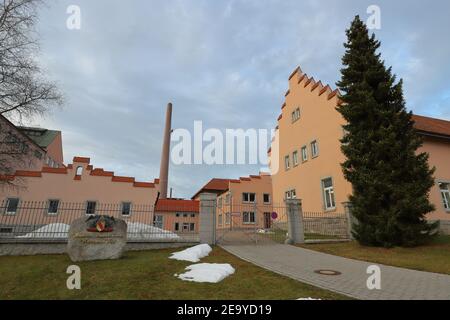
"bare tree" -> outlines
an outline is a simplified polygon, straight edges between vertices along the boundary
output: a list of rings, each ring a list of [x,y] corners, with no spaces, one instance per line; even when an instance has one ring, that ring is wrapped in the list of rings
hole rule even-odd
[[[27,118],[37,114],[42,114],[50,108],[62,104],[62,96],[55,84],[47,79],[36,58],[39,51],[38,35],[35,29],[37,19],[37,9],[43,4],[43,0],[0,0],[0,116],[14,116],[20,119]],[[31,149],[22,146],[28,141],[22,141],[25,137],[14,137],[1,126],[0,131],[0,175],[6,175],[11,174],[12,163],[26,162]]]

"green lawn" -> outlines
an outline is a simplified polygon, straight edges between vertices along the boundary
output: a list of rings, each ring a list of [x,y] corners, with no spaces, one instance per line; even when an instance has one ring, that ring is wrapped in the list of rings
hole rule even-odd
[[[412,269],[446,274],[450,274],[450,236],[440,236],[430,244],[414,248],[396,248],[388,249],[384,248],[364,247],[355,242],[334,243],[320,244],[310,244],[302,245],[301,247],[322,252],[354,259],[378,263],[388,265]]]
[[[236,270],[235,274],[216,284],[186,282],[174,277],[174,273],[182,273],[185,267],[192,263],[168,259],[170,253],[182,249],[171,249],[135,252],[127,252],[125,257],[121,260],[72,263],[66,255],[31,256],[13,257],[0,257],[0,300],[11,299],[186,299],[190,300],[201,299],[297,299],[303,297],[309,297],[327,299],[347,299],[344,296],[301,283],[262,269],[235,257],[220,248],[215,247],[212,253],[200,262],[225,263],[230,263]],[[68,265],[77,264],[81,269],[81,290],[67,290],[66,285],[67,276],[66,271]]]

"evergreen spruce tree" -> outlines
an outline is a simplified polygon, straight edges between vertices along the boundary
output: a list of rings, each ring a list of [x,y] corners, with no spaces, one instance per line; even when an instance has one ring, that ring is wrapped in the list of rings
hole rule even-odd
[[[337,109],[348,123],[343,127],[346,133],[342,141],[342,150],[347,159],[342,165],[345,178],[353,185],[353,194],[350,199],[353,207],[353,214],[358,221],[354,226],[354,236],[362,245],[391,247],[396,246],[413,246],[421,244],[430,239],[438,224],[428,224],[424,216],[435,209],[428,199],[429,192],[434,183],[433,176],[434,169],[428,167],[428,155],[424,153],[417,154],[416,150],[422,145],[421,138],[413,127],[412,114],[406,111],[401,79],[398,83],[390,68],[386,68],[377,51],[381,45],[372,33],[371,37],[366,26],[357,15],[349,28],[346,32],[348,40],[345,45],[346,51],[342,61],[344,66],[341,79],[337,84],[342,94],[342,103]]]

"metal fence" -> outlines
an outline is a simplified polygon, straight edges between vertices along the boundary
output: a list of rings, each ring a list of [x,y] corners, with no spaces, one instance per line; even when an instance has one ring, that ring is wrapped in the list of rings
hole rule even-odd
[[[302,212],[305,237],[306,240],[331,240],[348,239],[349,235],[349,231],[348,228],[349,226],[346,214],[345,213],[325,212]]]
[[[287,218],[287,209],[285,205],[265,204],[234,204],[232,203],[228,205],[217,206],[216,211],[216,238],[218,243],[223,244],[257,244],[284,243],[287,238],[288,225]]]
[[[94,202],[70,203],[53,200],[41,202],[23,202],[12,199],[0,203],[0,241],[34,242],[45,241],[67,241],[70,224],[76,219],[88,217],[95,214],[110,216],[124,220],[127,224],[127,236],[128,242],[199,242],[199,212],[194,208],[190,209],[185,206],[178,208],[174,207],[166,208],[160,206],[156,209],[154,205],[144,204],[140,205],[129,203],[106,204]]]

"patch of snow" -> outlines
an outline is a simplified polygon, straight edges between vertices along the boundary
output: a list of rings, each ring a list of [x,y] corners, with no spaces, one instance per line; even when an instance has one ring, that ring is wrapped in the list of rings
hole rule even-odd
[[[264,229],[259,229],[258,228],[257,233],[264,234],[274,234],[274,232]]]
[[[127,224],[127,230],[128,236],[127,234],[128,239],[138,240],[153,239],[176,239],[180,238],[178,235],[170,231],[166,230],[150,225],[137,222],[131,222]]]
[[[198,282],[218,283],[236,271],[230,264],[218,264],[202,263],[198,264],[190,265],[184,269],[189,271],[179,275],[175,275],[180,279],[185,281]]]
[[[201,244],[178,252],[172,253],[172,256],[168,257],[171,259],[187,261],[192,262],[196,262],[200,261],[201,258],[208,256],[212,249],[208,244]]]
[[[60,223],[52,223],[54,224],[49,224],[42,227],[27,234],[22,236],[18,236],[17,238],[48,238],[63,239],[67,238],[68,232],[70,227],[68,224]]]

